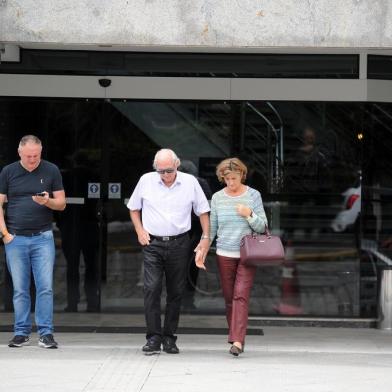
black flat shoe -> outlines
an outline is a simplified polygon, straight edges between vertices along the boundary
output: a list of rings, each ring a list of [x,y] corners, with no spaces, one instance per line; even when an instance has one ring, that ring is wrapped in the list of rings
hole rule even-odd
[[[169,354],[177,354],[179,353],[179,349],[176,344],[176,339],[171,337],[164,337],[162,341],[163,351]]]
[[[158,336],[153,336],[149,338],[148,337],[146,344],[142,347],[142,351],[146,354],[149,355],[153,354],[157,354],[161,352],[161,338]]]
[[[243,350],[240,348],[234,345],[232,345],[229,351],[229,353],[236,357],[240,355],[239,354],[243,353]]]

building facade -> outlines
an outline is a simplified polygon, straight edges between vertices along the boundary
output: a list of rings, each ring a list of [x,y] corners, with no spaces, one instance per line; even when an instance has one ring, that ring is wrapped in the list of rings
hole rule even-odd
[[[56,310],[63,311],[70,296],[80,296],[79,310],[85,310],[89,290],[97,297],[100,311],[142,311],[142,268],[140,250],[125,205],[140,175],[150,170],[154,153],[161,147],[173,148],[194,174],[207,180],[212,191],[220,189],[214,175],[216,164],[226,156],[240,156],[249,167],[248,184],[260,190],[272,231],[281,235],[286,245],[287,259],[282,267],[265,267],[258,272],[252,296],[251,313],[256,316],[286,316],[376,318],[380,268],[389,263],[389,240],[392,235],[390,218],[392,181],[389,159],[392,148],[392,5],[387,1],[187,1],[80,1],[56,2],[0,0],[0,167],[16,159],[17,142],[25,133],[35,133],[44,141],[44,157],[56,163],[63,172],[68,202],[66,213],[57,215],[54,225],[57,246],[56,289]],[[224,306],[212,250],[207,269],[195,278],[191,268],[185,306],[193,313],[223,313]],[[10,282],[2,255],[0,270],[4,310],[10,310]],[[90,276],[83,291],[84,273]],[[80,255],[71,251],[82,247]]]

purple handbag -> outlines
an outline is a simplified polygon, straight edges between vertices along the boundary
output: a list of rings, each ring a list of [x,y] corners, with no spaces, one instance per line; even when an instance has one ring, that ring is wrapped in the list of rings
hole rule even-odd
[[[259,234],[254,232],[251,234],[246,235],[241,239],[240,248],[240,258],[243,263],[247,265],[254,266],[277,265],[281,264],[284,260],[285,254],[283,246],[280,237],[271,235],[267,227],[264,234]]]

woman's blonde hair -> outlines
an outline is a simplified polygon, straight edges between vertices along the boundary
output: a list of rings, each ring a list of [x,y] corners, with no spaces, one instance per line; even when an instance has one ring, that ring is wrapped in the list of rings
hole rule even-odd
[[[222,183],[224,183],[224,177],[229,174],[232,173],[237,173],[241,175],[241,182],[244,183],[247,175],[247,168],[245,164],[239,159],[235,157],[233,158],[229,158],[225,159],[218,164],[216,169],[216,173],[218,180]]]

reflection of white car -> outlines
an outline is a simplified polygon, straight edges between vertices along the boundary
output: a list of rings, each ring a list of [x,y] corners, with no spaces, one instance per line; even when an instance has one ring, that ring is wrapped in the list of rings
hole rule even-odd
[[[341,194],[344,196],[343,210],[339,212],[331,224],[332,229],[336,232],[341,232],[347,229],[348,226],[354,224],[361,210],[361,186],[354,188],[349,188]]]

